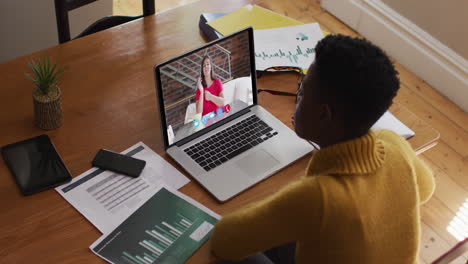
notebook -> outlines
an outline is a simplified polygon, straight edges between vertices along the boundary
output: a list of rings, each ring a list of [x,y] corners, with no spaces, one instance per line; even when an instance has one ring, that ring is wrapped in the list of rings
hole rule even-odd
[[[263,180],[298,159],[312,151],[313,147],[257,103],[257,94],[253,32],[253,28],[247,28],[188,52],[158,65],[154,68],[163,140],[165,151],[215,197],[220,201],[225,201]]]
[[[246,6],[219,18],[208,22],[207,24],[223,35],[227,35],[251,25],[256,30],[263,29],[267,29],[299,25],[304,24],[301,22],[293,19],[274,12],[256,5],[246,5]]]
[[[226,15],[225,13],[204,13],[200,15],[199,23],[199,27],[202,31],[206,38],[210,41],[217,39],[222,37],[223,36],[211,27],[212,26],[207,25],[208,22]]]

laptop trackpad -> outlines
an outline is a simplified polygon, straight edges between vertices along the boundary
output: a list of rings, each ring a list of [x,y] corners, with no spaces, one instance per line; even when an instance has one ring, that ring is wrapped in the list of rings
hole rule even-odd
[[[257,151],[248,155],[240,160],[236,162],[237,166],[245,173],[251,177],[255,178],[263,174],[270,169],[278,165],[280,163],[276,159],[263,149]]]

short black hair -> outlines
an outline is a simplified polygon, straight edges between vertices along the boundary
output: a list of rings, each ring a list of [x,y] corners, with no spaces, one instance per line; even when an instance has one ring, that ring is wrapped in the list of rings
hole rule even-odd
[[[327,102],[335,105],[343,114],[347,127],[358,133],[365,133],[376,122],[391,105],[400,85],[398,74],[393,64],[382,49],[364,39],[351,37],[338,34],[327,36],[318,42],[315,49],[316,53],[315,63],[320,93],[325,95]]]

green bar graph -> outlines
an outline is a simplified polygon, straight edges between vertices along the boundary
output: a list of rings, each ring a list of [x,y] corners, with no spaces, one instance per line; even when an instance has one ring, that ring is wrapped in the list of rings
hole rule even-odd
[[[131,261],[137,264],[141,264],[141,262],[133,256],[127,253],[128,252],[123,252],[124,256],[124,257],[128,257]]]
[[[114,263],[135,264],[174,263],[182,263],[193,254],[195,250],[207,240],[212,228],[218,220],[165,188],[162,188],[150,199],[118,227],[95,246],[92,248],[93,252]]]

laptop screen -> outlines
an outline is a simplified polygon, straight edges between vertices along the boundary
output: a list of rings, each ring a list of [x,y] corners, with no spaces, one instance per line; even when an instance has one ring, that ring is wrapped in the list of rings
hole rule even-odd
[[[168,145],[172,145],[180,140],[206,129],[253,104],[254,98],[252,84],[255,79],[252,60],[250,37],[252,33],[249,28],[209,44],[157,66],[156,71],[160,108],[164,113],[161,117]]]

